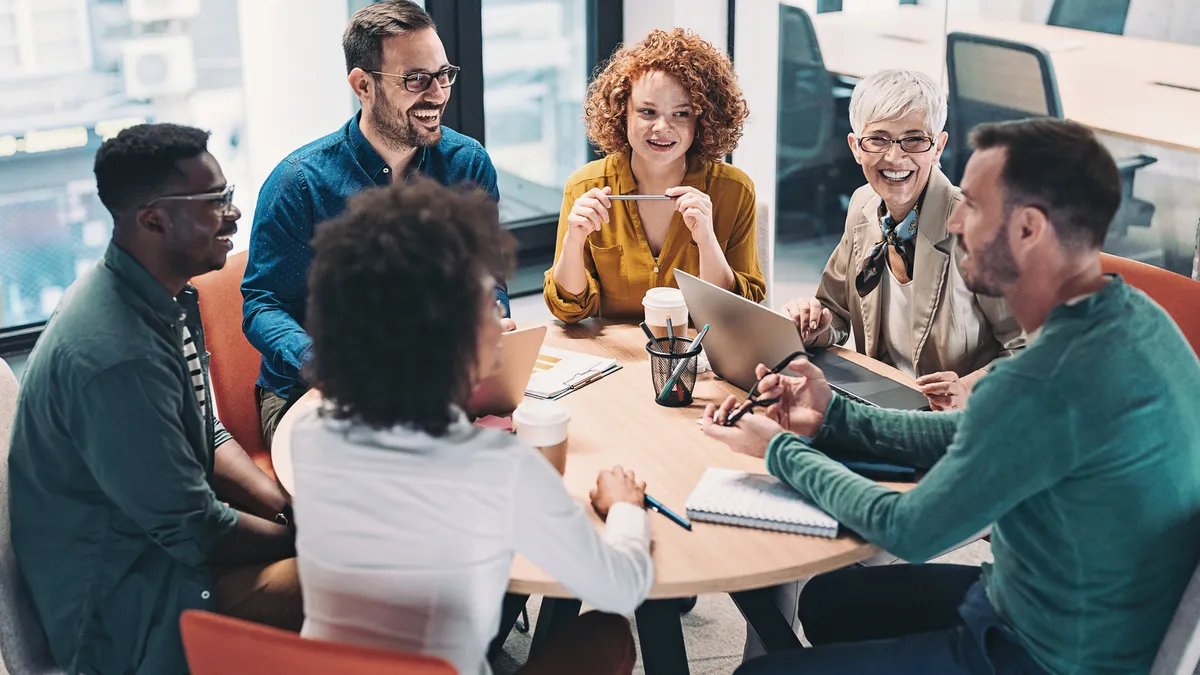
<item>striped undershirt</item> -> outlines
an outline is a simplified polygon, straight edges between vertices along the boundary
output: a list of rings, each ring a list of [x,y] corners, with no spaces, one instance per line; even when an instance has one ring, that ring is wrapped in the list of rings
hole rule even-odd
[[[188,328],[184,326],[182,330],[183,346],[183,351],[193,387],[198,402],[202,417],[207,416],[207,395],[206,378],[196,345]],[[218,418],[215,409],[213,413],[214,427],[214,448],[232,439],[232,437]]]
[[[205,380],[199,355],[189,329],[184,325],[182,334],[183,340],[183,351],[193,386],[200,408],[202,415],[206,415],[206,404],[207,406]]]

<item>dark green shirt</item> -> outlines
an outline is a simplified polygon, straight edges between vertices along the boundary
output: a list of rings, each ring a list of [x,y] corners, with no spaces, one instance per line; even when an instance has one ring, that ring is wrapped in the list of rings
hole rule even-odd
[[[209,559],[219,539],[235,527],[238,515],[218,500],[211,487],[217,427],[210,404],[201,412],[183,352],[182,328],[188,326],[206,371],[207,360],[195,289],[188,287],[176,300],[133,258],[111,243],[101,263],[68,290],[30,359],[19,396],[10,460],[12,538],[17,560],[57,661],[68,673],[174,675],[188,672],[177,623],[182,609],[214,609]]]
[[[913,490],[901,494],[858,476],[788,433],[773,438],[766,456],[768,469],[868,540],[907,560],[920,561],[939,554],[994,522],[991,541],[995,562],[984,570],[984,587],[994,608],[1009,623],[1029,653],[1051,673],[1147,673],[1170,620],[1200,556],[1200,362],[1168,315],[1140,292],[1114,277],[1103,290],[1074,304],[1059,306],[1050,314],[1041,333],[1022,354],[999,362],[977,385],[963,413],[916,413],[871,409],[835,396],[814,446],[831,451],[860,451],[931,469]]]

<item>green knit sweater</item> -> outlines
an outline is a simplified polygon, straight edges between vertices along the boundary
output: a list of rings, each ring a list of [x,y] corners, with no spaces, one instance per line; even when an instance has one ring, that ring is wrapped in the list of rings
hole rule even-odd
[[[1059,306],[1049,315],[1040,335],[1023,353],[998,363],[977,385],[963,413],[918,413],[873,409],[835,396],[813,445],[819,449],[862,452],[930,469],[914,490],[901,494],[856,475],[792,434],[780,434],[771,443],[765,456],[768,469],[864,538],[907,560],[923,562],[992,524],[993,565],[985,566],[983,579],[989,599],[1034,658],[1052,673],[1146,673],[1200,555],[1200,364],[1174,322],[1145,295],[1114,277],[1103,290],[1074,304]]]

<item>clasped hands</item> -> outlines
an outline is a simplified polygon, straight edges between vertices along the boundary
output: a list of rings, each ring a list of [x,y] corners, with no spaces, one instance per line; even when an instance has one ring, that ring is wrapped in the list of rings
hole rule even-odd
[[[793,361],[779,374],[771,373],[770,368],[761,364],[756,367],[756,376],[760,378],[757,388],[761,400],[778,399],[760,414],[745,414],[732,426],[724,426],[725,420],[747,402],[731,395],[719,405],[710,404],[706,407],[701,429],[708,436],[724,443],[736,452],[763,459],[769,442],[781,432],[788,431],[811,438],[816,436],[824,421],[825,414],[832,397],[832,391],[822,371],[803,356]]]

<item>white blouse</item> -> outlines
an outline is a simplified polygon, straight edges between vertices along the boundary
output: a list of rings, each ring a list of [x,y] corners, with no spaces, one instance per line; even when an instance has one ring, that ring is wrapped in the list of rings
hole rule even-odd
[[[602,537],[583,508],[568,494],[558,473],[541,454],[503,431],[479,429],[461,417],[441,439],[406,427],[377,432],[360,425],[326,418],[314,409],[299,416],[292,432],[298,560],[306,619],[301,635],[353,644],[429,654],[449,660],[462,674],[490,674],[485,651],[499,628],[501,607],[514,554],[520,552],[587,604],[603,611],[629,615],[646,597],[654,581],[648,520],[644,509],[623,502],[611,508]]]

